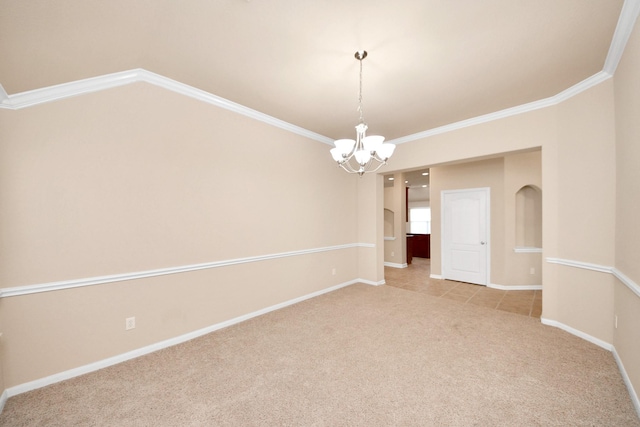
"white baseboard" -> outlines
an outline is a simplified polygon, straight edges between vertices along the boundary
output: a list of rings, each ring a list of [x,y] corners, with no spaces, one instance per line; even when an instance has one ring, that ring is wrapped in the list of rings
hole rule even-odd
[[[613,355],[629,394],[637,414],[640,418],[640,400],[629,377],[622,361],[613,345],[557,321],[541,318],[541,322],[546,325],[557,327],[571,334],[586,340],[606,350],[611,351]]]
[[[617,352],[614,345],[612,351],[613,355],[628,391],[636,412],[640,419],[640,400],[634,388],[630,378],[627,373],[622,361]]]
[[[613,345],[590,335],[569,326],[557,321],[545,318],[541,318],[541,323],[559,328],[571,334],[579,337],[609,351],[612,351]]]
[[[516,285],[512,286],[495,284],[490,284],[486,287],[502,290],[512,291],[513,290],[543,290],[542,285]]]
[[[0,396],[0,413],[1,413],[4,407],[9,396],[8,391],[6,390],[4,390]]]
[[[384,266],[386,267],[399,268],[408,268],[408,264],[406,263],[402,264],[398,263],[384,262]]]
[[[442,280],[443,278],[443,276],[441,275],[430,274],[430,278]]]
[[[8,388],[0,395],[0,410],[8,398],[23,393],[92,372],[166,348],[173,346],[253,318],[339,289],[357,283],[365,283],[375,285],[385,284],[360,279],[356,279],[293,299],[250,313],[198,330],[125,353],[99,361],[32,381]]]
[[[378,286],[386,284],[385,280],[383,280],[376,282],[364,279],[358,279],[352,282],[355,283],[362,283],[374,286]]]

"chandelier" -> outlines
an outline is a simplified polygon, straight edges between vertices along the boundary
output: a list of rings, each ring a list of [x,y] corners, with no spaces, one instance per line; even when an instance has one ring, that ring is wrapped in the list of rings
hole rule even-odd
[[[384,165],[394,152],[396,145],[384,142],[385,137],[376,135],[366,136],[366,132],[368,127],[363,118],[362,97],[362,62],[367,56],[367,51],[357,51],[354,56],[360,63],[358,112],[359,110],[359,124],[355,126],[356,132],[356,139],[341,139],[334,141],[335,147],[329,151],[333,158],[342,169],[349,173],[356,173],[360,176],[366,173],[377,171],[380,167]]]

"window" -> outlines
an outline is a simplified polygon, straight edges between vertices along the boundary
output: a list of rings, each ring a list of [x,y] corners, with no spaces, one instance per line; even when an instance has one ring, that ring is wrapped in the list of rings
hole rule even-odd
[[[410,208],[409,215],[409,234],[431,234],[431,212],[429,207],[421,207],[419,208]]]

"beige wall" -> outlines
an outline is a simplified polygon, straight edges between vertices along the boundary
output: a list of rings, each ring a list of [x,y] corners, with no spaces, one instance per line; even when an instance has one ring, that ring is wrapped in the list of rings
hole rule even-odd
[[[421,141],[400,144],[393,166],[406,169],[471,160],[541,147],[543,202],[543,256],[606,265],[613,265],[614,214],[612,190],[615,186],[615,179],[611,177],[615,169],[614,154],[613,87],[611,79],[558,105],[434,136]],[[610,308],[600,302],[611,300],[611,282],[597,275],[593,279],[602,283],[600,295],[593,294],[586,303],[592,311],[589,316],[576,316],[573,311],[561,303],[560,286],[565,285],[557,271],[574,268],[544,263],[542,268],[543,298],[543,317],[563,323],[604,341],[611,342],[612,324]],[[504,266],[494,264],[494,248],[492,248],[492,283],[504,279]],[[585,188],[602,196],[602,203],[594,213],[594,197]],[[607,176],[590,176],[583,181],[586,170],[602,170]],[[502,244],[505,249],[504,236],[492,236],[492,245]],[[438,254],[432,253],[433,272],[437,274]],[[437,236],[432,234],[432,249],[437,247]],[[432,199],[432,215],[439,211]],[[506,256],[497,254],[497,259],[504,261]],[[583,297],[576,288],[576,297]],[[437,192],[432,183],[432,195]],[[432,181],[437,177],[436,173],[431,175]],[[434,218],[434,229],[439,228]],[[504,215],[502,206],[498,215]]]
[[[382,284],[384,280],[384,214],[384,191],[382,175],[368,174],[357,178],[357,198],[358,202],[357,221],[358,241],[370,246],[358,247],[358,277],[374,284]]]
[[[4,363],[3,351],[2,350],[4,340],[0,335],[0,396],[4,392],[6,388],[5,384],[3,367]],[[3,326],[4,326],[2,317],[0,314],[0,331],[4,330]],[[2,309],[2,302],[0,298],[0,312]],[[2,409],[1,407],[0,410]]]
[[[518,221],[522,221],[521,226],[524,230],[523,235],[532,230],[541,230],[542,212],[531,212],[529,223],[518,217],[517,193],[525,186],[530,186],[543,194],[542,179],[541,150],[510,155],[504,157],[504,220],[505,246],[504,285],[527,286],[542,285],[542,253],[515,252],[515,248],[518,244],[517,231],[519,226]],[[534,247],[542,247],[542,241],[536,241]]]
[[[541,254],[515,253],[515,194],[523,185],[534,185],[541,188],[541,172],[540,151],[536,150],[532,152],[516,153],[496,158],[444,166],[431,166],[430,180],[432,219],[431,252],[431,272],[435,275],[441,275],[441,191],[485,187],[490,188],[491,210],[490,226],[491,230],[490,242],[491,254],[490,284],[505,286],[532,286],[541,284]],[[532,267],[536,270],[533,275],[529,273]]]
[[[558,219],[559,223],[558,236],[559,247],[557,257],[604,265],[614,265],[615,219],[615,125],[613,95],[613,80],[609,79],[593,88],[578,95],[558,105],[558,178],[554,187],[558,192]]]
[[[403,173],[398,173],[394,175],[393,187],[384,187],[384,198],[385,208],[393,212],[393,234],[394,240],[385,240],[384,245],[385,249],[384,258],[385,262],[394,264],[397,266],[407,263],[406,254],[406,188],[404,183],[405,179]]]
[[[557,193],[558,202],[556,206],[557,234],[546,237],[557,241],[557,252],[545,252],[545,256],[611,267],[614,263],[615,217],[615,140],[613,97],[613,81],[609,79],[597,86],[574,97],[558,106],[557,177],[554,184],[544,183],[544,194],[550,189]],[[558,295],[555,301],[558,309],[554,316],[543,309],[543,314],[608,343],[612,343],[613,323],[612,309],[613,284],[609,275],[595,271],[576,269],[575,267],[560,265],[557,270]],[[577,311],[569,302],[572,295],[575,300],[583,309]],[[598,194],[596,206],[594,202],[594,194]],[[586,171],[598,171],[593,174]],[[545,295],[543,302],[548,302]]]
[[[639,108],[638,103],[638,30],[636,28],[615,80],[615,106],[614,101],[614,80],[610,79],[555,106],[453,131],[400,145],[393,160],[393,167],[399,170],[481,159],[516,151],[541,148],[541,178],[543,193],[543,257],[581,264],[593,264],[608,267],[615,266],[637,283],[640,276],[638,263],[640,248],[636,216],[640,206],[638,164],[640,153],[637,145]],[[623,364],[629,371],[636,389],[640,380],[637,332],[637,318],[640,307],[640,299],[635,296],[622,304],[616,303],[628,293],[611,274],[544,261],[542,265],[543,303],[543,319],[567,327],[619,348]],[[435,270],[439,264],[433,250],[436,243],[432,245],[432,264]],[[439,211],[432,199],[432,215]],[[619,320],[618,330],[614,328],[615,313]],[[432,196],[436,192],[432,182]],[[437,171],[430,178],[437,178]]]
[[[0,287],[6,288],[189,265],[357,243],[357,178],[336,168],[328,154],[328,146],[228,111],[146,84],[136,84],[15,111],[0,110],[0,206],[0,260]],[[355,247],[232,266],[0,299],[0,323],[3,334],[0,350],[5,387],[11,387],[152,344],[357,278],[359,249]],[[128,316],[136,316],[136,329],[125,332],[124,321]]]
[[[640,212],[640,98],[640,80],[638,76],[640,72],[640,26],[637,23],[628,44],[615,76],[616,147],[616,157],[617,167],[615,175],[617,185],[616,190],[616,266],[637,283],[640,283],[640,228],[638,224],[638,212]]]
[[[16,286],[296,250],[304,248],[354,242],[355,178],[339,172],[326,157],[327,146],[218,108],[142,83],[17,111],[2,112],[3,137],[0,158],[3,212],[0,222],[3,234],[0,250],[4,263],[0,280],[3,286]],[[332,213],[340,212],[344,220],[336,221]],[[331,194],[319,202],[318,194]]]
[[[616,134],[616,202],[615,267],[636,284],[636,289],[639,293],[640,277],[640,227],[638,219],[640,208],[640,80],[640,25],[636,24],[616,73],[614,82],[615,90]],[[618,327],[614,329],[613,343],[626,368],[637,394],[640,394],[640,319],[640,297],[620,282],[616,280],[615,291],[615,314],[618,318]]]
[[[490,283],[504,284],[504,211],[503,158],[498,158],[447,166],[430,167],[430,179],[432,224],[431,243],[431,273],[435,275],[441,275],[442,256],[441,251],[441,191],[487,187],[490,189]]]

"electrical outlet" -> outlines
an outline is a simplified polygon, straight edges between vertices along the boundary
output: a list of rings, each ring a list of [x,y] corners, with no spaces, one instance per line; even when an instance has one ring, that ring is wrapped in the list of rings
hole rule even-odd
[[[135,322],[135,317],[130,317],[125,319],[125,330],[130,330],[135,328],[136,327]]]
[[[615,329],[619,328],[618,327],[618,317],[619,316],[615,315]]]
[[[336,268],[334,268],[336,267],[332,268],[332,275],[336,275]]]
[[[531,275],[535,275],[535,268],[533,267],[530,268],[530,273]]]
[[[393,250],[391,253],[392,258],[393,257],[395,256],[395,252]]]

